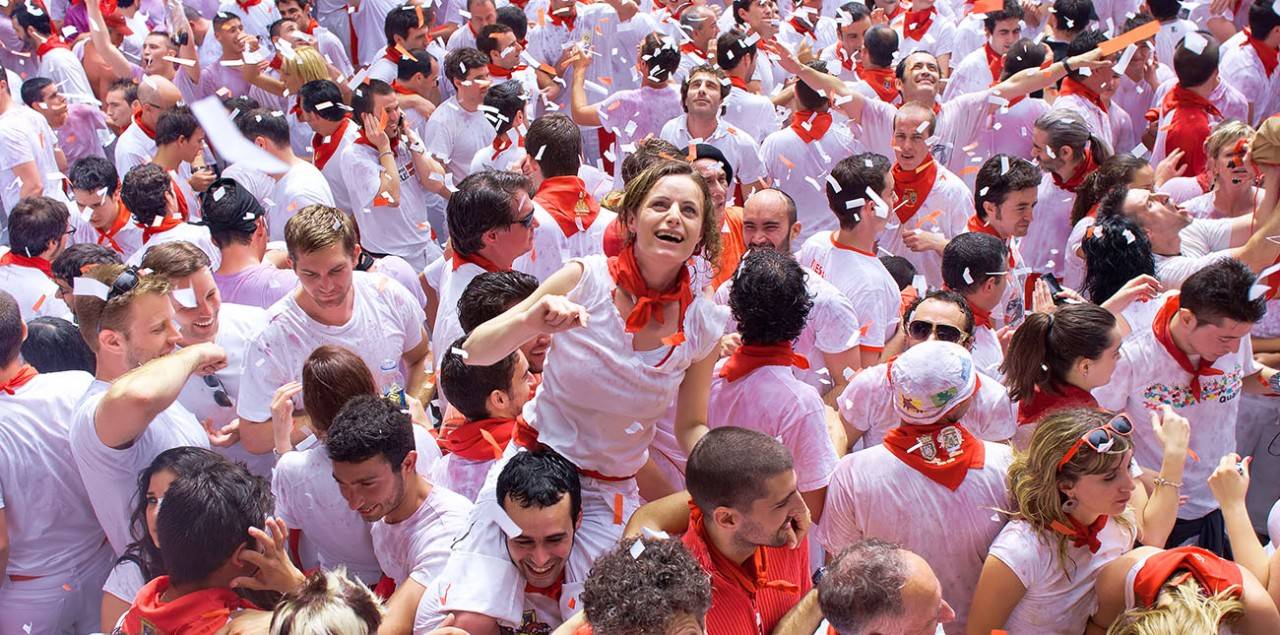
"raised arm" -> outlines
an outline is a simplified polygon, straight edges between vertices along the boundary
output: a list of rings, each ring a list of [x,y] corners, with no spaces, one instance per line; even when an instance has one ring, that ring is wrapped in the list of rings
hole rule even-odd
[[[1026,588],[1014,571],[1000,559],[992,555],[988,555],[984,564],[972,602],[966,631],[967,635],[988,635],[994,631],[1002,629],[1011,614],[1026,593]]]
[[[1250,458],[1242,462],[1237,454],[1231,453],[1222,458],[1219,465],[1207,480],[1211,490],[1220,505],[1234,561],[1254,575],[1262,585],[1270,590],[1273,597],[1280,595],[1280,580],[1270,580],[1268,556],[1252,527],[1245,501],[1250,478],[1249,474]]]
[[[180,33],[186,33],[185,42],[179,46],[179,58],[193,62],[189,64],[180,64],[179,72],[186,73],[194,85],[199,85],[201,71],[195,35],[187,17],[181,0],[169,0],[169,18],[171,25],[171,32],[176,36]]]
[[[794,52],[786,48],[761,41],[756,45],[779,56],[780,66],[820,94],[827,96],[832,101],[832,106],[839,109],[854,123],[861,123],[861,116],[866,103],[866,97],[850,88],[836,76],[818,71],[801,63]]]
[[[584,126],[598,126],[602,124],[599,116],[599,105],[588,103],[585,87],[586,75],[590,60],[590,53],[575,48],[573,60],[574,70],[571,88],[571,115],[574,122]]]
[[[120,77],[128,78],[134,76],[134,67],[112,42],[98,2],[85,2],[87,17],[89,24],[89,35],[95,49],[114,74]]]
[[[1055,63],[1045,69],[1031,68],[1018,72],[995,86],[991,90],[992,94],[1009,100],[1021,97],[1053,85],[1067,75],[1067,64],[1072,70],[1086,68],[1091,70],[1109,67],[1115,64],[1112,60],[1103,56],[1099,48]]]
[[[98,407],[94,419],[95,430],[99,438],[105,445],[117,449],[128,447],[141,435],[155,418],[175,401],[191,374],[209,374],[226,366],[226,353],[221,347],[210,342],[180,349],[174,353],[157,358],[121,376],[113,382]]]
[[[482,324],[472,331],[463,346],[466,364],[485,366],[496,363],[539,334],[556,332],[586,326],[587,314],[582,307],[567,300],[564,296],[576,287],[583,274],[582,264],[568,263],[544,282],[527,298],[502,314]]]

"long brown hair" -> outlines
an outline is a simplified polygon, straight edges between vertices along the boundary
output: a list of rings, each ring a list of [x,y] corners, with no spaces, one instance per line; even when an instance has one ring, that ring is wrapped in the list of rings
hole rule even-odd
[[[1020,401],[1031,397],[1036,389],[1054,391],[1056,387],[1067,383],[1067,376],[1077,360],[1083,358],[1097,360],[1111,343],[1110,336],[1116,325],[1116,316],[1100,306],[1082,303],[1060,306],[1054,314],[1032,313],[1015,331],[1001,368],[1004,373],[1011,401]]]
[[[627,183],[621,204],[618,209],[619,220],[626,234],[626,244],[631,245],[636,237],[626,229],[628,221],[635,218],[653,188],[664,178],[672,176],[683,176],[692,180],[700,191],[702,219],[703,223],[699,244],[694,253],[704,258],[714,266],[718,265],[721,251],[719,219],[715,218],[715,207],[704,179],[690,164],[678,161],[662,161],[651,166]]]
[[[310,418],[310,428],[319,436],[324,436],[338,412],[353,397],[360,395],[378,395],[378,390],[371,372],[361,357],[346,348],[330,345],[324,345],[315,349],[304,363],[302,371],[302,382],[305,410]]]

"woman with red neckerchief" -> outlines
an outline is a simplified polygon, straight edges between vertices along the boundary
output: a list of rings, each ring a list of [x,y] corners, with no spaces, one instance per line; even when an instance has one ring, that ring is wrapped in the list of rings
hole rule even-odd
[[[1098,602],[1093,583],[1100,569],[1132,548],[1136,539],[1144,544],[1163,545],[1176,517],[1182,465],[1185,461],[1190,430],[1188,421],[1166,407],[1143,422],[1132,422],[1127,416],[1091,409],[1068,409],[1051,414],[1035,429],[1027,453],[1017,453],[1007,475],[1013,508],[1005,512],[1011,518],[992,544],[975,593],[967,627],[969,635],[985,635],[998,628],[1012,634],[1082,633]],[[1151,425],[1164,444],[1164,463],[1150,499],[1136,478],[1131,435],[1135,425]]]

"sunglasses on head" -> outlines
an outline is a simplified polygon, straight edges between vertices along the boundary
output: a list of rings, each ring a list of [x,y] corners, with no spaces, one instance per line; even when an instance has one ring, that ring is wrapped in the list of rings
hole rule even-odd
[[[1121,413],[1116,415],[1105,424],[1096,428],[1091,429],[1075,442],[1058,463],[1057,467],[1060,471],[1078,452],[1082,445],[1087,444],[1096,452],[1100,454],[1116,454],[1121,453],[1113,450],[1119,436],[1128,437],[1133,429],[1133,424],[1126,414]]]
[[[129,266],[125,268],[116,278],[112,284],[108,293],[106,300],[108,302],[115,298],[130,292],[136,287],[140,279],[140,275],[136,267]]]
[[[908,333],[913,339],[922,341],[929,339],[931,335],[942,341],[957,343],[963,342],[966,335],[961,329],[951,325],[934,323],[919,319],[911,321],[908,325]]]

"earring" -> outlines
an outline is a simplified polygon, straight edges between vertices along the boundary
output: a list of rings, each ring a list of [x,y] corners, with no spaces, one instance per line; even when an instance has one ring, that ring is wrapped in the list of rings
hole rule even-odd
[[[1064,513],[1071,513],[1078,505],[1078,501],[1074,498],[1069,498],[1062,503],[1062,509]]]

